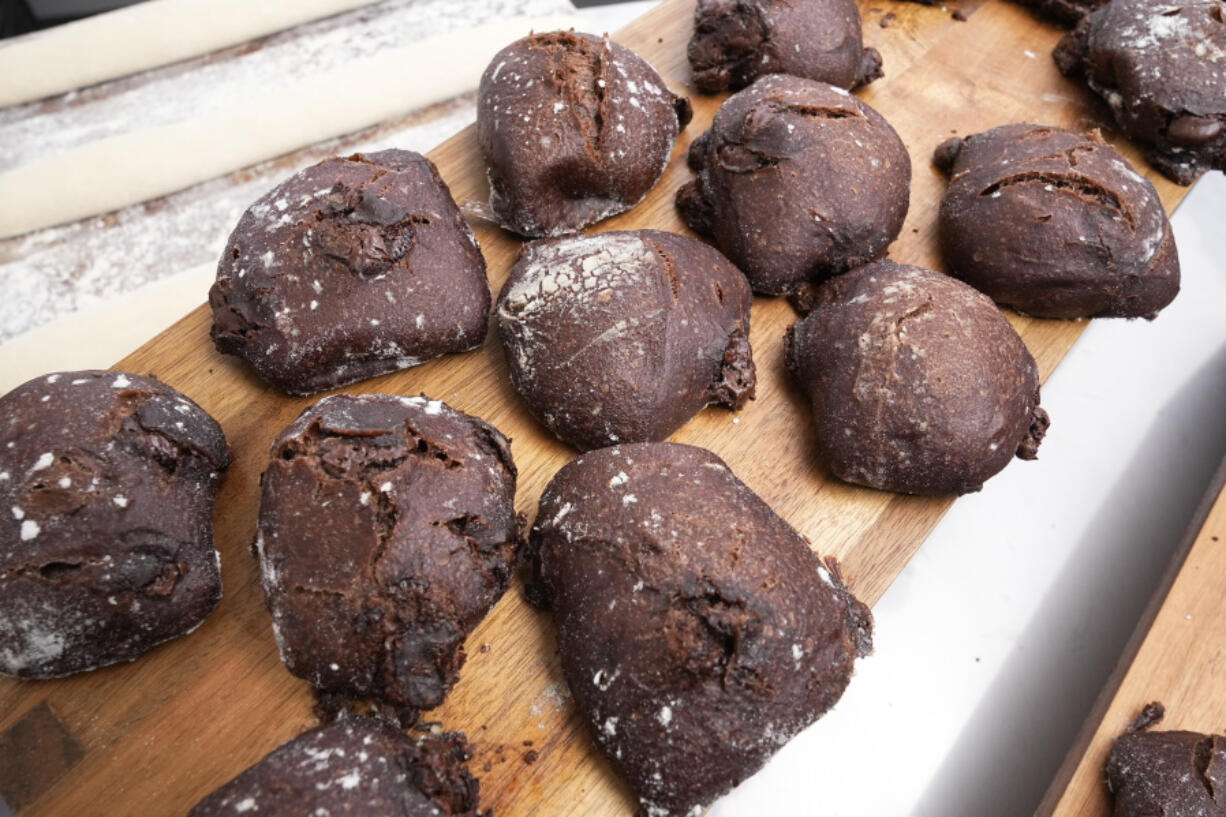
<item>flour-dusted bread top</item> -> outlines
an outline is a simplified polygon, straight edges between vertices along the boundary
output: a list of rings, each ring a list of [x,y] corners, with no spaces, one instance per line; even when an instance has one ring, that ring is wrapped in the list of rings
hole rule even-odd
[[[1220,0],[1194,0],[1168,3],[1151,0],[1114,0],[1085,17],[1058,45],[1053,55],[1063,74],[1084,76],[1088,86],[1107,103],[1118,125],[1129,137],[1145,146],[1149,163],[1173,181],[1187,186],[1206,170],[1226,169],[1226,5]]]
[[[31,679],[53,678],[134,659],[163,641],[191,632],[216,607],[221,595],[219,557],[213,545],[212,516],[217,486],[230,461],[226,441],[218,424],[187,396],[151,378],[116,371],[74,371],[37,377],[0,398],[0,644],[0,673]]]
[[[407,718],[438,705],[459,676],[465,638],[502,595],[509,583],[520,540],[520,525],[513,508],[516,473],[506,438],[492,426],[429,398],[386,395],[336,395],[310,406],[275,440],[264,476],[255,549],[280,656],[290,671],[316,688],[326,709],[337,709],[354,700],[372,700]]]
[[[464,735],[457,732],[407,735],[384,720],[372,717],[345,718],[310,730],[279,746],[258,762],[201,800],[187,817],[321,817],[325,815],[352,817],[479,817],[479,785],[465,765],[472,755]]]
[[[755,292],[771,295],[790,294],[808,282],[821,280],[882,256],[900,230],[909,205],[910,158],[898,134],[876,111],[839,87],[775,73],[728,98],[721,106],[710,129],[692,143],[688,159],[697,177],[679,190],[676,201],[681,216],[692,229],[708,236],[744,272]]]
[[[664,439],[709,403],[737,409],[753,396],[756,376],[748,339],[751,293],[743,275],[716,250],[697,240],[661,231],[640,230],[543,240],[527,245],[505,283],[497,305],[498,324],[513,382],[535,416],[561,439],[583,450],[616,443]]]
[[[533,565],[532,598],[551,606],[558,626],[562,666],[577,708],[603,754],[640,800],[643,812],[654,817],[693,815],[759,769],[773,753],[837,702],[849,680],[855,658],[871,650],[871,615],[844,586],[833,560],[821,561],[807,542],[708,450],[672,443],[644,443],[600,449],[581,455],[559,471],[544,490],[528,544]]]
[[[937,148],[936,163],[952,176],[941,204],[939,230],[941,247],[950,272],[1001,303],[1030,315],[1057,318],[1098,317],[1153,317],[1178,294],[1180,279],[1179,261],[1170,224],[1154,186],[1134,171],[1127,160],[1094,133],[1085,135],[1062,129],[1029,124],[1011,124],[968,137],[950,139]]]
[[[886,260],[861,267],[819,286],[812,313],[789,329],[785,340],[787,365],[810,400],[816,428],[818,458],[838,479],[875,488],[925,496],[973,492],[1017,456],[1033,460],[1049,420],[1039,405],[1038,368],[1019,336],[989,298],[958,280],[935,272]]]
[[[676,137],[692,116],[688,100],[672,94],[656,71],[635,53],[607,38],[580,33],[557,31],[532,35],[506,46],[491,61],[480,81],[477,111],[478,142],[488,170],[491,210],[502,227],[529,238],[568,234],[635,206],[656,182],[667,165]]]
[[[1139,731],[1126,734],[1117,739],[1109,754],[1106,767],[1107,784],[1114,797],[1114,817],[1150,817],[1157,814],[1166,817],[1226,817],[1226,736],[1203,734],[1187,731]]]
[[[245,358],[261,377],[291,394],[309,394],[419,364],[438,356],[474,348],[484,341],[491,298],[483,259],[474,237],[431,161],[409,151],[389,150],[329,159],[304,170],[264,195],[244,213],[226,245],[209,298],[213,317],[212,338],[220,351]]]

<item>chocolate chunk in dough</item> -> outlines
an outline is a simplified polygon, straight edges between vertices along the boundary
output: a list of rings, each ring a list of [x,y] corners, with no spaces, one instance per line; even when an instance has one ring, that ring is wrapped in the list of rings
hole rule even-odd
[[[1101,317],[1154,317],[1179,291],[1180,266],[1170,224],[1153,185],[1134,171],[1127,160],[1104,142],[1097,131],[1088,135],[1031,124],[1012,124],[940,145],[935,162],[952,177],[940,208],[939,241],[950,272],[1001,303],[1033,316],[1056,318]]]
[[[520,523],[513,510],[516,473],[506,438],[491,426],[432,399],[386,395],[338,395],[324,399],[302,413],[274,442],[263,479],[256,549],[280,655],[289,670],[315,687],[326,712],[358,699],[373,699],[408,721],[419,711],[437,706],[454,683],[464,659],[463,640],[499,599],[507,587],[520,540]]]
[[[1107,102],[1119,126],[1129,137],[1145,146],[1149,163],[1173,181],[1186,186],[1209,169],[1226,169],[1226,4],[1221,0],[1196,0],[1192,2],[1160,3],[1149,0],[1115,0],[1085,17],[1058,45],[1053,55],[1061,71],[1068,76],[1082,75],[1090,88]]]
[[[814,311],[787,331],[786,364],[812,403],[820,460],[839,479],[879,489],[924,495],[960,494],[978,490],[984,481],[1004,468],[1014,455],[1033,460],[1049,421],[1040,406],[1037,365],[1019,336],[989,298],[957,280],[935,272],[886,260],[867,265],[823,284],[816,292]]]
[[[713,127],[692,143],[688,160],[698,176],[679,190],[676,202],[683,220],[698,233],[712,236],[717,246],[745,273],[754,291],[769,295],[790,294],[810,280],[819,281],[880,257],[900,231],[909,205],[910,158],[898,134],[876,111],[838,87],[785,75],[769,75],[725,101],[715,116]]]
[[[491,211],[502,227],[529,238],[568,234],[635,206],[654,185],[667,165],[675,140],[692,115],[689,100],[673,95],[653,68],[633,52],[609,39],[580,33],[556,31],[523,38],[501,50],[490,63],[480,81],[477,108],[478,142],[488,169]]]
[[[883,76],[881,54],[874,48],[863,48],[860,12],[854,0],[698,0],[695,12],[695,31],[687,49],[695,86],[707,93],[740,89],[766,74],[784,74],[816,80],[851,90]]]
[[[183,394],[151,378],[115,371],[74,371],[37,377],[0,398],[0,582],[0,673],[26,679],[54,678],[134,659],[163,642],[195,630],[221,598],[219,556],[213,545],[212,515],[217,488],[230,460],[226,442],[218,423]]]
[[[498,323],[513,382],[535,416],[561,439],[583,450],[616,443],[663,439],[710,403],[738,410],[755,393],[756,375],[748,339],[751,293],[743,275],[717,251],[697,240],[661,231],[641,230],[544,240],[528,245],[508,276],[497,305]]]
[[[871,614],[843,585],[834,560],[821,561],[803,538],[733,474],[719,458],[704,449],[669,443],[640,443],[584,453],[558,472],[544,491],[530,540],[534,574],[531,598],[550,605],[559,628],[562,667],[578,709],[614,770],[630,785],[648,816],[693,815],[756,771],[793,736],[818,718],[839,699],[849,680],[855,658],[871,651]]]
[[[463,733],[406,735],[386,721],[372,716],[342,719],[308,731],[279,746],[254,765],[204,798],[190,811],[188,817],[230,817],[247,814],[263,817],[307,817],[311,815],[344,815],[348,817],[479,817],[479,784],[465,766],[472,754]]]
[[[371,154],[329,159],[300,172],[262,197],[244,213],[226,245],[209,298],[213,317],[212,337],[219,351],[245,358],[261,377],[290,394],[308,394],[413,366],[442,355],[476,348],[485,337],[491,299],[482,256],[473,235],[432,162],[409,151],[389,150]]]
[[[1146,718],[1144,712],[1133,728],[1116,740],[1106,762],[1107,784],[1114,797],[1114,817],[1226,817],[1226,736],[1201,734],[1188,731],[1141,732],[1162,716]]]

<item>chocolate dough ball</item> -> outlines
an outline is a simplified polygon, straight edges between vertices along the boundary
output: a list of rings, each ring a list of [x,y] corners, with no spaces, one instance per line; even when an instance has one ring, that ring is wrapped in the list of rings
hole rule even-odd
[[[527,237],[557,236],[569,233],[636,206],[663,173],[680,130],[691,120],[689,100],[673,95],[653,68],[633,52],[609,39],[580,33],[556,31],[523,38],[501,50],[492,60],[480,80],[477,108],[478,142],[488,169],[491,213],[504,228]]]
[[[1068,76],[1083,75],[1089,87],[1107,102],[1120,128],[1134,140],[1146,146],[1148,159],[1155,168],[1177,183],[1187,185],[1208,169],[1226,169],[1226,6],[1219,0],[1195,0],[1179,3],[1157,3],[1152,0],[1114,0],[1086,17],[1058,45],[1053,55],[1061,71]]]
[[[561,439],[583,450],[616,443],[664,439],[709,403],[739,410],[755,393],[756,375],[748,340],[751,294],[743,275],[717,251],[697,240],[661,231],[641,230],[544,240],[528,245],[510,273],[497,303],[499,327],[513,382],[535,416]]]
[[[939,232],[942,251],[951,273],[993,298],[997,302],[1031,315],[1054,318],[1101,317],[1153,317],[1176,297],[1180,279],[1179,262],[1170,225],[1155,189],[1095,132],[1088,135],[1030,124],[1012,124],[963,139],[953,138],[938,147],[935,162],[953,177],[941,205]]]
[[[308,731],[277,747],[270,754],[200,801],[187,817],[231,817],[245,813],[262,817],[306,817],[310,815],[345,815],[349,817],[479,817],[479,784],[465,766],[472,753],[462,732],[408,736],[380,718],[369,717],[346,718]]]
[[[479,347],[486,334],[490,297],[484,262],[473,235],[432,162],[409,151],[389,150],[371,154],[329,159],[299,173],[263,196],[244,213],[226,245],[209,298],[213,316],[212,337],[219,351],[245,358],[261,377],[290,394],[308,394],[420,364],[438,356]]]
[[[601,449],[580,456],[558,472],[543,493],[530,540],[534,574],[532,599],[551,605],[558,626],[562,667],[577,707],[613,768],[632,788],[646,814],[664,817],[694,814],[759,769],[773,753],[837,702],[849,680],[855,658],[871,651],[871,614],[843,585],[834,560],[819,560],[805,540],[744,484],[715,455],[703,449],[670,443],[643,443]]]
[[[0,398],[0,506],[5,510],[0,525],[0,673],[26,679],[54,678],[134,659],[163,642],[193,631],[217,605],[221,596],[219,557],[213,545],[212,515],[218,483],[230,460],[222,430],[208,414],[181,393],[151,378],[114,371],[75,371],[39,376]]]
[[[1226,736],[1200,734],[1187,731],[1136,732],[1123,735],[1115,742],[1107,761],[1108,787],[1114,795],[1116,817],[1226,817]]]
[[[769,75],[726,100],[716,114],[712,128],[692,143],[688,160],[698,176],[679,190],[676,204],[684,221],[697,232],[712,236],[717,246],[745,273],[754,291],[769,295],[790,294],[807,281],[824,279],[880,257],[899,233],[908,208],[911,160],[897,132],[874,110],[838,87],[785,75]]]
[[[814,311],[790,328],[785,339],[787,365],[812,403],[820,459],[834,475],[845,481],[885,490],[924,495],[960,494],[978,490],[986,479],[1000,471],[1015,456],[1033,460],[1049,420],[1040,406],[1036,363],[1013,328],[988,298],[953,278],[925,269],[884,260],[860,268],[823,284],[817,291]]]
[[[881,54],[874,48],[863,48],[860,12],[854,0],[698,0],[695,12],[695,31],[687,49],[695,86],[708,93],[742,88],[766,74],[784,74],[816,80],[849,89],[871,82],[883,75]]]
[[[507,441],[495,428],[432,399],[373,395],[327,397],[302,413],[274,442],[262,487],[256,551],[279,652],[289,671],[313,685],[326,712],[355,699],[374,699],[406,719],[438,705],[456,680],[464,659],[463,640],[505,592],[518,549],[521,527],[513,508],[516,473]]]

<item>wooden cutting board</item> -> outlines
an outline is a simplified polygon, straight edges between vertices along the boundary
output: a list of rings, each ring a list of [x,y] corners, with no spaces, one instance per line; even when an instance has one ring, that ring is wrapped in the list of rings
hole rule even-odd
[[[1091,725],[1093,731],[1080,741],[1037,814],[1055,817],[1110,817],[1111,803],[1105,784],[1105,763],[1113,744],[1147,703],[1158,700],[1166,706],[1166,716],[1153,730],[1185,730],[1226,735],[1226,595],[1223,591],[1223,579],[1226,575],[1226,489],[1222,489],[1214,502],[1159,608],[1139,633],[1139,649],[1127,652],[1133,660],[1123,665],[1122,682],[1108,685],[1104,712],[1101,706]],[[1219,490],[1226,480],[1226,463],[1215,481]]]
[[[236,459],[219,494],[215,524],[226,598],[200,629],[131,663],[49,683],[0,682],[0,790],[20,816],[79,814],[176,815],[276,746],[314,724],[309,689],[280,666],[250,553],[256,518],[259,478],[273,437],[313,400],[286,397],[268,388],[236,360],[217,355],[208,339],[209,316],[203,306],[118,364],[119,369],[153,374],[190,395],[222,423]],[[914,164],[910,216],[890,255],[897,260],[941,268],[935,248],[935,218],[944,180],[929,164],[932,149],[945,138],[1022,120],[1089,129],[1106,121],[1106,110],[1084,90],[1060,77],[1048,55],[1062,32],[1003,0],[963,1],[964,23],[940,8],[878,0],[862,3],[866,41],[883,52],[886,77],[860,93],[900,131]],[[466,732],[477,748],[472,770],[481,778],[483,803],[500,815],[556,814],[627,815],[633,801],[598,754],[568,700],[549,617],[526,606],[517,583],[468,641],[468,661],[445,705],[423,717]],[[822,552],[840,557],[853,590],[870,604],[879,598],[951,503],[946,499],[918,499],[852,487],[828,479],[813,458],[814,439],[803,401],[787,380],[782,357],[782,335],[795,316],[782,299],[759,299],[753,307],[751,340],[759,370],[758,399],[738,415],[707,409],[671,439],[711,448]],[[521,479],[516,505],[531,516],[544,483],[574,454],[532,421],[510,386],[500,348],[492,336],[482,349],[344,389],[428,395],[492,422],[511,437]],[[599,225],[600,230],[648,227],[685,232],[673,209],[674,190],[691,176],[683,160],[690,141],[708,127],[721,98],[692,95],[684,50],[691,33],[693,0],[667,0],[616,37],[654,64],[675,91],[690,93],[696,112],[659,184],[637,209]],[[472,127],[431,153],[458,201],[483,200],[488,193]],[[1009,314],[1046,377],[1076,339],[1085,323],[1023,319]],[[513,237],[486,224],[475,224],[496,294],[520,245]],[[1187,192],[1159,177],[1118,137],[1116,143],[1155,183],[1169,212]],[[1017,462],[1010,468],[1029,469],[1038,480],[1042,466]],[[1055,416],[1053,434],[1076,433]]]

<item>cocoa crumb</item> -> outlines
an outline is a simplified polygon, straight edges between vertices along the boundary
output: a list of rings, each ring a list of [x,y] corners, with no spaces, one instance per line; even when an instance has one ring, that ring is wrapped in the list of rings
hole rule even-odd
[[[1124,734],[1130,734],[1143,731],[1151,726],[1160,722],[1165,714],[1165,706],[1160,702],[1155,701],[1145,705],[1126,729]]]
[[[896,17],[895,13],[891,11],[885,14],[879,21],[879,26],[884,29],[889,28],[891,23]]]
[[[951,18],[956,21],[963,22],[967,21],[967,17],[965,13],[959,8],[954,10],[951,14]]]
[[[535,750],[529,750],[523,754],[522,759],[525,764],[530,765],[536,762],[539,757],[539,753]]]

